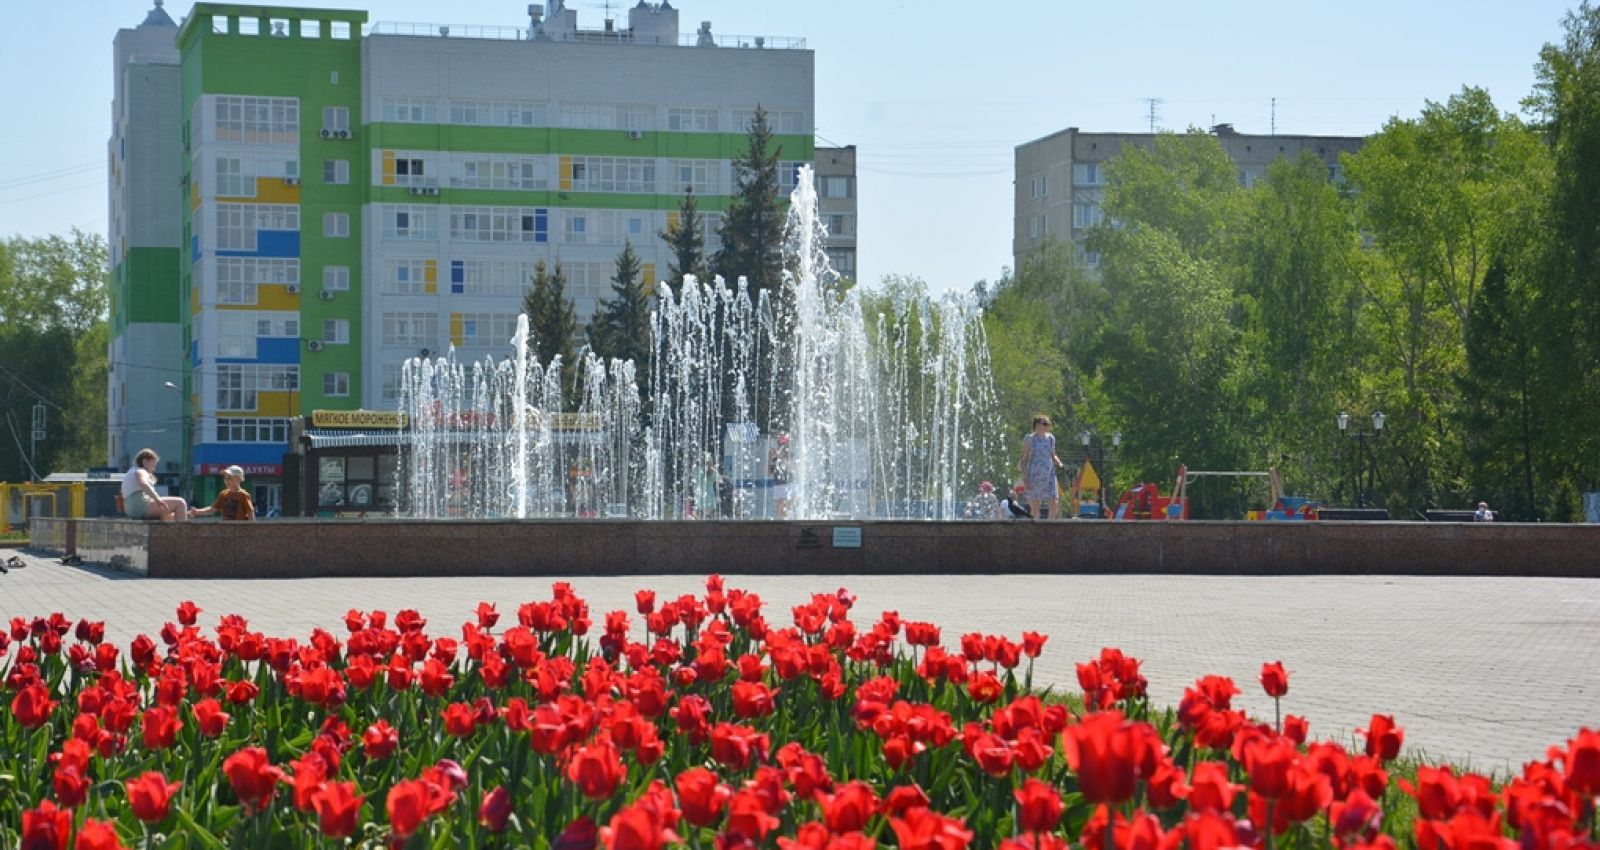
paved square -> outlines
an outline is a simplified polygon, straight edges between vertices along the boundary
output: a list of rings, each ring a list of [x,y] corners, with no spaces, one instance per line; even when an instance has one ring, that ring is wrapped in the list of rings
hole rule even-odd
[[[857,621],[870,621],[884,608],[941,625],[946,647],[970,630],[1019,636],[1023,629],[1043,631],[1051,637],[1036,669],[1036,682],[1076,690],[1075,664],[1112,645],[1142,659],[1156,705],[1175,705],[1185,687],[1206,672],[1229,675],[1239,683],[1243,707],[1270,718],[1272,706],[1255,681],[1262,662],[1281,659],[1292,673],[1284,711],[1309,717],[1313,735],[1347,738],[1375,712],[1394,713],[1413,752],[1486,770],[1513,770],[1584,726],[1600,727],[1600,581],[1556,579],[1365,577],[1252,578],[1149,576],[824,576],[744,577],[724,568],[729,584],[759,593],[768,603],[771,622],[786,622],[789,606],[842,585],[859,595]],[[437,633],[453,633],[483,599],[511,616],[520,602],[548,598],[550,580],[458,577],[397,579],[151,580],[89,567],[71,568],[24,554],[30,566],[0,577],[0,614],[6,618],[55,612],[107,621],[109,639],[125,647],[140,631],[154,635],[181,600],[192,599],[203,609],[202,626],[224,613],[239,613],[264,632],[304,638],[315,625],[342,634],[341,616],[350,608],[418,609]],[[633,590],[647,587],[671,595],[704,591],[700,580],[682,577],[582,577],[571,580],[599,620],[605,610],[633,610]]]

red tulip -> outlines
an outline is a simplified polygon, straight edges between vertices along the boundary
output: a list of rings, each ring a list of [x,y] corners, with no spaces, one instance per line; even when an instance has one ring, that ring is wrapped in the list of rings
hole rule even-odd
[[[259,694],[259,687],[250,681],[236,681],[228,684],[225,689],[226,698],[230,704],[238,705],[250,702]]]
[[[656,603],[656,593],[652,590],[639,590],[635,592],[636,609],[639,614],[647,616],[651,614],[655,611]]]
[[[1024,631],[1022,635],[1022,649],[1024,654],[1031,658],[1038,658],[1049,637],[1038,632]]]
[[[1283,735],[1293,741],[1297,745],[1304,745],[1308,736],[1308,722],[1306,718],[1290,714],[1283,717]]]
[[[121,843],[120,838],[112,822],[88,818],[80,828],[74,844],[74,850],[127,850],[126,846]]]
[[[1132,798],[1140,765],[1147,759],[1154,742],[1154,730],[1146,724],[1126,722],[1120,712],[1109,711],[1087,715],[1080,724],[1068,728],[1063,734],[1063,752],[1071,768],[1078,773],[1080,790],[1088,800],[1096,803],[1119,804]]]
[[[718,781],[716,774],[702,767],[694,767],[684,771],[675,778],[674,785],[678,795],[678,804],[685,820],[696,826],[710,826],[720,818],[725,805],[732,795],[731,789]]]
[[[577,785],[582,793],[591,799],[598,800],[610,798],[626,775],[627,771],[616,748],[607,740],[600,740],[589,746],[579,749],[568,764],[567,775],[570,781]]]
[[[159,705],[145,711],[142,717],[142,725],[143,741],[146,748],[154,750],[171,748],[175,742],[177,734],[182,724],[177,709],[169,705]]]
[[[1357,729],[1367,737],[1366,754],[1377,758],[1381,761],[1391,761],[1398,756],[1404,737],[1404,729],[1396,726],[1392,715],[1373,714],[1369,728],[1365,730]]]
[[[149,823],[159,823],[168,817],[171,796],[182,786],[181,782],[168,783],[164,775],[158,772],[145,772],[136,779],[128,780],[124,783],[132,812],[139,820]]]
[[[176,614],[181,625],[188,626],[192,626],[196,624],[198,616],[202,609],[198,608],[192,601],[185,600],[177,606]]]
[[[86,797],[88,788],[90,783],[76,766],[58,764],[53,776],[53,790],[57,802],[66,808],[74,808],[82,804]]]
[[[389,792],[386,801],[386,809],[394,834],[401,838],[408,837],[414,833],[430,813],[433,795],[427,783],[420,780],[404,780],[395,784]]]
[[[741,718],[751,718],[771,714],[775,709],[772,690],[762,682],[739,681],[734,683],[731,692],[733,710],[735,715]]]
[[[1288,674],[1280,660],[1263,664],[1260,675],[1260,682],[1267,695],[1276,699],[1285,696],[1288,690]]]
[[[228,713],[221,710],[221,705],[216,699],[207,698],[194,704],[191,709],[196,720],[197,726],[201,734],[207,737],[217,737],[222,734],[230,717]]]
[[[386,758],[392,754],[399,746],[399,732],[382,719],[380,719],[365,730],[362,737],[364,751],[367,758],[374,760]]]
[[[493,833],[499,833],[506,830],[512,810],[510,794],[502,784],[485,795],[480,806],[478,818],[480,824]]]
[[[30,729],[37,728],[47,722],[53,710],[58,703],[49,699],[50,693],[43,684],[36,682],[19,689],[11,703],[11,712],[21,726]]]
[[[358,816],[365,797],[355,793],[357,786],[352,782],[335,782],[324,782],[311,797],[311,805],[318,816],[320,829],[324,835],[331,837],[347,837],[355,834],[358,824]]]
[[[473,708],[465,703],[451,703],[445,707],[442,713],[447,733],[457,737],[466,737],[472,734],[475,728],[475,720]]]
[[[257,811],[269,804],[275,794],[277,784],[283,777],[283,771],[271,764],[266,749],[259,747],[246,747],[235,752],[224,761],[223,768],[236,795],[247,811]]]
[[[72,830],[72,813],[70,809],[59,808],[51,801],[44,799],[36,809],[27,810],[22,813],[22,822],[20,850],[65,850]]]
[[[940,814],[924,807],[907,811],[904,818],[891,818],[890,823],[897,837],[897,847],[901,850],[964,850],[973,838],[974,833],[966,829],[963,821]]]
[[[1250,778],[1250,790],[1264,798],[1275,799],[1285,796],[1289,789],[1289,770],[1299,757],[1293,742],[1281,737],[1264,737],[1251,740],[1244,746],[1243,761]]]
[[[1219,762],[1201,762],[1194,765],[1190,782],[1190,792],[1187,799],[1191,810],[1203,812],[1208,811],[1222,813],[1230,811],[1234,799],[1241,786],[1230,783],[1227,765]]]
[[[1029,832],[1050,832],[1060,822],[1064,809],[1064,804],[1061,796],[1054,786],[1030,777],[1013,793],[1018,804],[1017,825],[1019,829]]]
[[[555,840],[552,844],[550,850],[593,850],[597,847],[599,830],[595,823],[588,816],[583,816],[569,824]]]
[[[477,620],[480,627],[486,629],[493,628],[498,621],[500,614],[495,608],[494,604],[486,602],[480,602],[477,607],[476,612]]]
[[[1172,808],[1187,798],[1191,790],[1186,783],[1187,776],[1182,768],[1164,759],[1150,778],[1147,787],[1147,799],[1150,809],[1161,810]]]
[[[1584,728],[1570,741],[1563,760],[1565,773],[1564,780],[1570,790],[1582,797],[1589,798],[1600,796],[1600,731]]]
[[[838,788],[836,794],[820,796],[823,818],[829,830],[842,833],[863,830],[869,818],[878,810],[878,799],[872,787],[861,781],[852,781]]]

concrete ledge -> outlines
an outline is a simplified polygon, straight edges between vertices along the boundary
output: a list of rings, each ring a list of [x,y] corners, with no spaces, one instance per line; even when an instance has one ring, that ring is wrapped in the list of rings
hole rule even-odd
[[[1373,522],[920,522],[640,522],[621,520],[545,521],[280,520],[249,523],[155,523],[120,520],[53,520],[33,520],[33,546],[164,578],[283,578],[316,577],[664,575],[716,572],[755,574],[1000,574],[1024,573],[1253,575],[1399,574],[1403,575],[1600,577],[1600,525]],[[860,529],[860,548],[834,547],[834,529]]]

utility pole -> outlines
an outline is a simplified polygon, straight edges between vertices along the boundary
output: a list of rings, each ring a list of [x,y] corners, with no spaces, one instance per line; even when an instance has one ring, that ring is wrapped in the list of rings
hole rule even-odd
[[[1156,127],[1159,116],[1158,107],[1162,102],[1161,98],[1152,97],[1146,99],[1148,107],[1149,132],[1153,135],[1156,131]]]
[[[1276,98],[1272,97],[1270,100],[1271,109],[1270,114],[1271,115],[1270,122],[1270,135],[1276,136]]]
[[[37,478],[37,445],[46,439],[47,408],[43,402],[37,402],[33,408],[32,415],[32,427],[29,464],[30,469]]]

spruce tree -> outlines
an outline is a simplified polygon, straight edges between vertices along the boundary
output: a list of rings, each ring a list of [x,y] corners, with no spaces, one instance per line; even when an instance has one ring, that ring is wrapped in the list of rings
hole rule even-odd
[[[712,264],[713,271],[730,283],[742,275],[746,277],[752,299],[762,290],[776,292],[781,284],[784,216],[779,197],[780,186],[778,168],[781,146],[774,145],[765,110],[758,105],[747,136],[747,148],[744,154],[735,160],[735,192],[725,213],[720,231],[722,245]]]
[[[692,274],[704,282],[709,276],[706,260],[703,229],[703,217],[699,214],[692,188],[688,188],[681,203],[677,220],[659,234],[672,250],[675,259],[669,265],[668,283],[675,287],[680,285],[684,275]]]
[[[572,380],[575,368],[573,342],[576,331],[575,312],[572,304],[565,294],[565,276],[559,261],[550,270],[542,259],[535,263],[533,278],[523,300],[523,310],[528,315],[530,331],[533,338],[532,351],[541,363],[547,365],[558,355],[562,358],[562,384],[564,397],[570,402],[576,395]]]
[[[651,296],[641,274],[641,262],[629,241],[616,259],[616,270],[612,279],[612,295],[601,302],[590,327],[589,338],[595,351],[604,357],[635,361],[638,375],[646,374],[650,352],[650,328]]]

